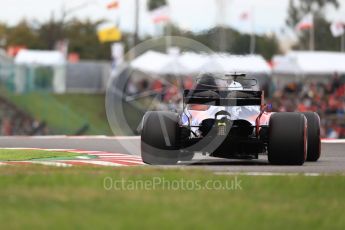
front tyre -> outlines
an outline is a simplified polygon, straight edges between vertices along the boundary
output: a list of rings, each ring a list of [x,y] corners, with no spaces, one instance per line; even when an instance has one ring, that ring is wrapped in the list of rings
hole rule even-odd
[[[141,136],[141,154],[143,162],[148,164],[155,165],[173,165],[178,162],[179,152],[179,119],[178,114],[170,112],[153,111],[145,113],[143,120],[143,124]]]
[[[299,113],[276,113],[271,116],[269,124],[269,132],[268,155],[268,159],[271,164],[278,165],[303,165],[306,159],[307,153],[307,122],[306,118],[303,114]]]

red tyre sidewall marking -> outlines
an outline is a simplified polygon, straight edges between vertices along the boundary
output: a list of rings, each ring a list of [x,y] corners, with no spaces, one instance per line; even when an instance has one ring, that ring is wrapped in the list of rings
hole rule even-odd
[[[321,125],[320,118],[318,115],[318,120],[319,130],[319,134],[318,139],[319,137],[319,144],[318,142],[319,146],[319,156],[318,157],[322,156],[321,155],[321,134],[320,127]]]
[[[304,120],[305,118],[304,133],[304,160],[308,159],[307,158],[307,121],[305,117]]]

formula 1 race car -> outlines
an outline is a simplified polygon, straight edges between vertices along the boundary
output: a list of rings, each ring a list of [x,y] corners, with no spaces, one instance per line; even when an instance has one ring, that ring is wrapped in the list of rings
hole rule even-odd
[[[157,111],[149,111],[143,116],[141,131],[141,153],[143,161],[148,164],[157,165],[168,165],[175,164],[179,161],[191,160],[195,153],[208,154],[213,157],[232,159],[258,159],[259,154],[267,154],[269,163],[276,165],[303,165],[305,161],[318,161],[321,152],[320,129],[320,119],[317,113],[311,112],[302,113],[292,112],[283,112],[275,113],[269,112],[269,105],[264,104],[264,92],[251,90],[251,87],[257,83],[255,79],[247,79],[245,74],[233,74],[220,77],[210,74],[203,74],[197,81],[196,87],[192,90],[184,90],[183,99],[183,109],[180,113]],[[244,82],[255,82],[246,89]]]

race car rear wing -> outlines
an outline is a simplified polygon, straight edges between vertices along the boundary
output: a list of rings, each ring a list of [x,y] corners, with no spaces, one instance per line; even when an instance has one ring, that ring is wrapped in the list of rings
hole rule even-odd
[[[264,92],[262,91],[250,91],[246,90],[236,91],[214,90],[184,90],[184,104],[204,104],[216,106],[261,106],[262,104]]]

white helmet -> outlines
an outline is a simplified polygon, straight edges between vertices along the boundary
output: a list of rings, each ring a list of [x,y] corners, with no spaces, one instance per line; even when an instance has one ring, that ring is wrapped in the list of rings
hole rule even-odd
[[[228,85],[228,89],[231,90],[236,90],[234,91],[238,90],[242,90],[244,89],[242,85],[238,82],[234,81],[233,81]]]

